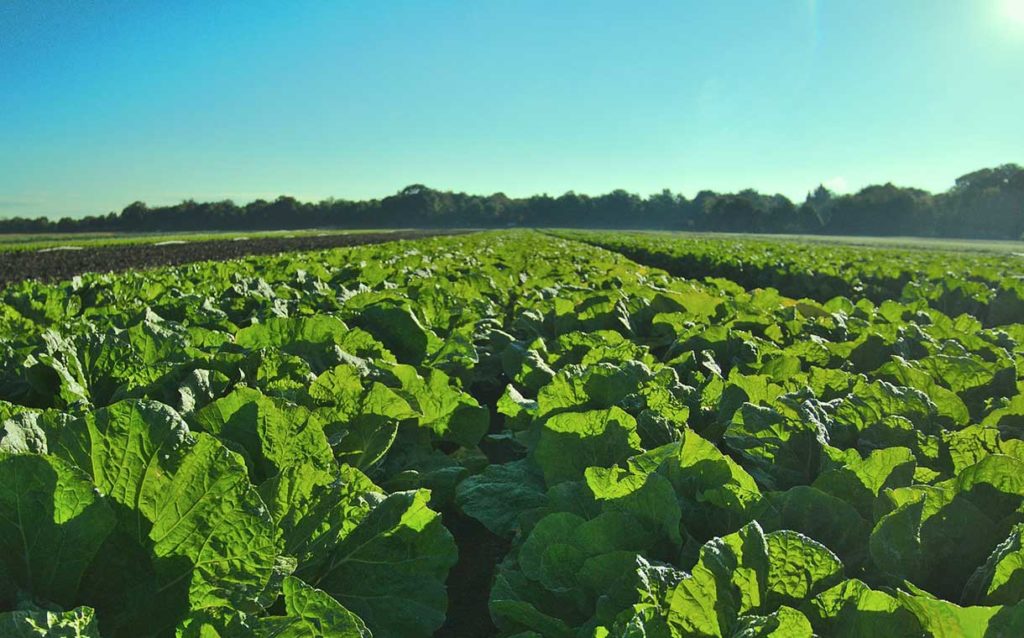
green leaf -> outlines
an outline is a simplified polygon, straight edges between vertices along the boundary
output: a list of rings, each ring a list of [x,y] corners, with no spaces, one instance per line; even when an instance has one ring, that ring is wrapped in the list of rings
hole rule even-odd
[[[335,344],[348,327],[338,318],[327,315],[318,315],[311,317],[296,317],[292,318],[274,317],[240,330],[235,335],[235,343],[249,350],[256,350],[262,348],[270,348],[279,349],[286,353],[305,358],[312,353],[313,348],[327,344]]]
[[[319,407],[314,410],[314,416],[328,435],[332,447],[338,460],[363,469],[369,468],[381,460],[394,443],[400,421],[417,417],[417,413],[399,393],[377,381],[366,382],[356,368],[350,365],[341,365],[322,373],[309,388],[309,396]]]
[[[784,605],[794,605],[825,590],[841,581],[843,577],[843,565],[837,556],[823,545],[797,532],[786,530],[767,533],[766,540],[770,561],[768,580],[768,588],[767,607],[771,609]]]
[[[573,544],[576,531],[587,520],[569,512],[558,512],[547,516],[540,520],[533,528],[520,549],[517,559],[524,575],[534,581],[539,581],[544,577],[545,571],[549,572],[566,567],[565,571],[568,576],[574,576],[574,570],[578,568],[585,556],[582,551],[578,552],[573,565],[568,562],[569,556],[562,556],[562,565],[544,565],[545,554],[550,547],[564,547]]]
[[[429,492],[423,490],[415,492],[400,492],[389,495],[366,516],[332,551],[329,558],[310,582],[328,593],[364,620],[376,638],[427,638],[444,623],[447,600],[445,582],[449,569],[456,563],[457,551],[451,535],[444,527],[439,516],[428,507]]]
[[[916,466],[916,460],[911,450],[901,447],[893,447],[885,449],[872,451],[866,458],[861,459],[858,454],[856,460],[822,472],[814,482],[813,487],[846,501],[855,507],[865,519],[871,519],[875,499],[881,490],[889,488],[906,487],[912,483]]]
[[[440,370],[431,369],[426,379],[419,375],[414,367],[396,364],[391,370],[401,383],[400,394],[418,414],[418,422],[421,427],[429,428],[439,437],[467,447],[475,446],[487,431],[489,426],[489,412],[471,396],[452,386],[450,377]]]
[[[235,343],[249,350],[272,349],[303,358],[316,374],[344,362],[347,356],[352,357],[392,359],[391,355],[368,333],[359,329],[351,329],[336,317],[324,314],[309,317],[297,317],[291,318],[273,317],[238,331],[235,336]]]
[[[21,412],[6,419],[0,425],[0,453],[24,454],[29,453],[45,454],[47,450],[47,443],[44,430],[39,424],[41,414],[37,412]]]
[[[580,412],[588,410],[607,409],[618,404],[625,398],[638,390],[643,380],[651,374],[641,365],[617,365],[603,363],[590,366],[569,365],[561,369],[551,382],[541,388],[538,394],[538,416],[542,417],[568,411]]]
[[[498,413],[505,416],[505,429],[517,431],[527,429],[533,416],[538,410],[537,402],[523,397],[513,385],[509,384],[498,400],[495,407]]]
[[[926,633],[937,638],[1007,638],[1024,635],[1024,605],[1009,606],[973,607],[961,607],[947,601],[919,596],[914,596],[900,592],[899,601],[915,615]]]
[[[300,573],[314,571],[328,559],[333,548],[357,526],[384,496],[372,482],[358,470],[345,465],[333,472],[307,464],[289,467],[260,486],[260,492],[276,525],[283,535],[285,553],[297,558]]]
[[[962,602],[969,604],[990,605],[1011,605],[1024,601],[1024,525],[1017,524],[1007,538],[997,546],[984,564],[978,567],[965,586]]]
[[[693,431],[687,430],[682,433],[682,442],[660,448],[666,459],[659,470],[671,483],[679,499],[684,524],[689,532],[700,541],[731,533],[753,520],[764,507],[763,498],[754,479],[734,461]],[[643,457],[637,457],[630,464],[639,464]],[[656,449],[651,455],[658,454]]]
[[[521,388],[531,396],[536,396],[537,392],[554,378],[555,372],[551,369],[537,350],[529,348],[519,343],[514,342],[508,345],[502,353],[501,358],[502,368],[505,374],[517,387]]]
[[[967,407],[959,396],[953,391],[942,385],[926,371],[921,369],[914,363],[897,356],[892,361],[879,368],[874,374],[888,381],[900,385],[914,388],[924,393],[935,405],[939,416],[944,417],[950,426],[964,426],[970,421],[970,415]]]
[[[657,555],[660,550],[671,553],[678,550],[682,543],[680,528],[682,512],[671,482],[660,474],[633,473],[617,468],[590,467],[585,472],[585,480],[594,498],[606,512],[622,512],[639,521],[648,531],[648,551]]]
[[[902,606],[898,600],[883,592],[872,590],[860,580],[847,580],[821,593],[802,608],[819,635],[840,638],[859,638],[863,636],[883,636],[897,638],[919,638],[922,634],[920,625],[912,613]]]
[[[293,577],[284,579],[283,590],[285,606],[285,615],[260,618],[253,628],[254,638],[372,638],[363,621],[323,591],[312,587]]]
[[[306,409],[276,398],[265,396],[258,390],[239,386],[230,394],[208,405],[195,414],[194,421],[204,431],[214,435],[222,440],[236,443],[244,449],[254,464],[252,475],[256,484],[291,466],[306,463],[325,468],[333,466],[333,454],[321,425]]]
[[[982,461],[987,457],[994,454],[1003,454],[1013,456],[1019,456],[1019,450],[1015,450],[1013,446],[1021,444],[1019,440],[1011,439],[1003,442],[1003,433],[995,427],[977,426],[970,426],[955,432],[942,432],[941,437],[943,450],[948,456],[952,474],[957,476],[968,467]]]
[[[491,464],[481,473],[467,478],[460,482],[456,489],[456,504],[463,512],[479,521],[496,535],[512,537],[518,529],[520,516],[523,512],[543,506],[547,503],[543,479],[534,472],[526,460],[503,464]]]
[[[821,426],[808,421],[785,415],[774,409],[746,403],[738,410],[723,436],[724,444],[743,458],[746,467],[761,485],[769,489],[784,489],[796,485],[807,484],[815,479],[820,465],[822,448],[827,442],[827,435]]]
[[[887,512],[879,520],[870,538],[870,552],[876,566],[884,572],[889,572],[947,600],[958,599],[968,579],[1006,537],[1014,523],[1019,520],[1019,512],[1024,500],[1024,462],[1007,456],[993,455],[966,469],[955,479],[934,487],[918,486],[885,491]]]
[[[426,357],[432,336],[409,308],[402,305],[386,302],[381,302],[363,308],[359,314],[351,319],[354,324],[364,329],[385,345],[401,362],[418,366]]]
[[[532,588],[523,574],[517,570],[499,569],[490,593],[489,608],[492,618],[499,629],[508,634],[529,629],[545,638],[574,638],[575,633],[569,624],[556,615],[567,613],[567,607],[559,597],[541,589],[539,593]]]
[[[938,381],[958,394],[970,410],[973,417],[978,418],[985,413],[984,404],[987,399],[1014,394],[1016,387],[1017,371],[1010,361],[1005,359],[990,362],[976,356],[939,354],[923,358],[917,363]]]
[[[300,357],[274,350],[262,349],[259,354],[259,364],[256,371],[255,384],[265,394],[286,399],[297,402],[315,377],[309,364]]]
[[[935,434],[939,430],[934,420],[938,410],[923,392],[909,387],[895,386],[885,381],[867,382],[862,379],[857,381],[851,393],[845,397],[835,410],[834,417],[835,425],[832,432],[831,443],[838,447],[850,446],[864,430],[895,416],[903,417],[909,420],[913,426],[925,434]]]
[[[0,583],[0,606],[10,608],[17,589],[26,590],[32,597],[71,608],[78,602],[84,572],[115,525],[115,516],[95,492],[94,487],[80,471],[59,459],[35,455],[0,455]]]
[[[617,407],[605,410],[560,413],[549,418],[542,425],[532,457],[543,473],[547,485],[551,486],[564,481],[580,480],[587,467],[608,467],[622,461],[641,450],[635,419]]]
[[[728,636],[736,626],[739,617],[760,608],[765,602],[770,568],[768,550],[763,533],[757,523],[751,523],[735,533],[709,541],[700,549],[700,557],[689,578],[683,579],[671,594],[668,621],[673,631],[685,636]]]
[[[738,625],[730,635],[730,638],[812,638],[814,634],[811,624],[803,614],[795,609],[783,606],[768,616],[745,616],[739,619]]]
[[[674,635],[717,638],[725,636],[729,626],[736,613],[734,604],[728,597],[728,593],[718,589],[718,584],[712,574],[703,567],[694,568],[690,577],[684,580],[676,587],[671,596],[667,621]]]
[[[136,635],[178,622],[189,607],[230,606],[249,612],[273,572],[278,550],[277,533],[263,502],[249,482],[243,460],[205,432],[193,437],[176,413],[160,403],[141,401],[123,401],[67,424],[50,451],[72,462],[91,476],[95,486],[118,506],[118,527],[102,548],[88,576],[85,601],[96,608],[106,632],[116,635]]]
[[[1007,430],[1024,428],[1024,394],[1015,394],[1006,404],[990,412],[982,421],[982,425],[996,427]]]
[[[283,603],[280,607],[284,614],[255,617],[231,609],[211,608],[194,613],[179,626],[175,635],[182,638],[372,638],[369,630],[361,619],[324,592],[308,585],[296,578],[288,576],[278,586],[283,595]]]
[[[859,565],[867,559],[865,548],[872,527],[853,506],[845,501],[808,486],[797,486],[785,492],[774,492],[767,495],[768,506],[758,519],[767,530],[778,530],[787,529],[799,532],[821,543],[843,559],[848,566]]]

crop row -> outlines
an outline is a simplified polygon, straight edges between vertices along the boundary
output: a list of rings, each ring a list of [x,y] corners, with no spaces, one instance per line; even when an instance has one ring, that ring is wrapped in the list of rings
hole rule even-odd
[[[921,300],[948,315],[971,314],[989,327],[1018,322],[1024,317],[1024,255],[1009,252],[995,253],[871,247],[766,239],[728,239],[688,236],[666,233],[615,233],[588,231],[560,231],[560,236],[613,250],[641,263],[664,269],[672,274],[693,278],[718,277],[727,279],[747,288],[775,288],[789,297],[815,299],[823,302],[839,295],[854,299],[865,298],[877,303],[887,300],[910,302]]]

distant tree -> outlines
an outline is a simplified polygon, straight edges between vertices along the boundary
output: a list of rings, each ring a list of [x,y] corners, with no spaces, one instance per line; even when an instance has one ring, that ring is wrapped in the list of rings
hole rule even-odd
[[[824,230],[832,234],[868,235],[916,235],[927,236],[935,234],[934,205],[930,194],[919,189],[897,187],[890,183],[880,186],[870,186],[853,195],[834,198],[828,209],[830,214]]]
[[[284,195],[272,201],[259,199],[239,207],[234,201],[198,202],[190,199],[171,206],[151,207],[138,200],[118,213],[55,221],[42,217],[0,219],[0,232],[157,231],[301,228],[328,226],[343,228],[556,226],[569,227],[654,228],[748,232],[795,232],[847,234],[1017,238],[1024,235],[1024,169],[1014,163],[967,173],[948,191],[939,195],[891,184],[869,186],[854,194],[838,195],[821,185],[810,193],[799,207],[783,195],[766,195],[750,189],[734,193],[699,192],[692,201],[667,189],[645,198],[620,189],[595,197],[569,191],[555,198],[545,194],[515,199],[501,193],[484,196],[431,189],[416,183],[380,200],[347,201],[330,198],[316,203],[305,203]]]
[[[135,201],[124,208],[121,212],[120,219],[126,230],[145,230],[147,218],[149,210],[146,204],[140,201]]]
[[[674,194],[670,189],[663,189],[660,193],[654,194],[647,199],[643,221],[646,227],[663,228],[678,228],[683,226],[683,210],[687,202],[685,196]]]
[[[818,208],[808,202],[804,202],[796,212],[797,226],[799,233],[820,233],[825,225]]]
[[[1024,231],[1024,168],[1015,164],[1006,164],[993,169],[984,169],[967,174],[957,179],[953,188],[940,198],[942,230],[949,232],[959,231],[975,237],[1019,237]]]

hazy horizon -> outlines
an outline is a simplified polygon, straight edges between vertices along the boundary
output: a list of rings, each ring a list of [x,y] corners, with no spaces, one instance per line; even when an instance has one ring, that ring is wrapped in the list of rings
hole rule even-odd
[[[639,7],[617,2],[515,3],[288,3],[112,2],[96,4],[16,1],[0,6],[0,86],[4,86],[0,145],[0,217],[101,215],[137,200],[160,206],[187,199],[248,201],[288,194],[301,200],[381,198],[417,182],[437,189],[514,196],[574,192],[598,195],[619,188],[645,195],[667,188],[692,197],[698,190],[736,191],[747,187],[800,199],[820,183],[842,193],[886,181],[940,193],[963,173],[1008,162],[1024,163],[1024,82],[1015,82],[1024,53],[1024,0],[826,2],[651,2]]]

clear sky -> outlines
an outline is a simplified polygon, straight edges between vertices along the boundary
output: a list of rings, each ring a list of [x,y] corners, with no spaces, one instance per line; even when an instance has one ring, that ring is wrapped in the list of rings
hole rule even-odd
[[[476,193],[604,193],[618,187],[645,195],[668,187],[691,196],[700,189],[735,190],[747,187],[799,197],[822,181],[842,192],[885,181],[940,191],[964,172],[1008,162],[1024,163],[1024,0],[651,0],[379,1],[91,1],[5,0],[0,3],[0,216],[79,215],[115,211],[138,199],[154,204],[231,198],[239,202],[290,194],[301,199],[382,197],[413,183]]]

